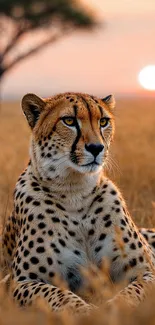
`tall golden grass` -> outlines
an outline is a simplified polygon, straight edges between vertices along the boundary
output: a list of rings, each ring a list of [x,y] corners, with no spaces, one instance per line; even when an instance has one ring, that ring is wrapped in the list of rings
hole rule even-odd
[[[155,100],[151,99],[122,99],[117,101],[117,106],[115,110],[116,122],[116,132],[109,159],[109,166],[107,170],[108,175],[114,180],[121,190],[126,200],[130,212],[134,220],[138,226],[147,227],[155,227]],[[0,209],[1,224],[3,225],[12,208],[13,204],[12,195],[15,183],[18,176],[26,166],[28,158],[30,131],[24,118],[19,103],[3,103],[0,110]],[[30,324],[75,324],[76,320],[70,315],[65,313],[59,317],[49,313],[43,302],[28,309],[20,309],[15,306],[8,296],[5,289],[1,288],[0,293],[0,324]],[[155,296],[155,291],[152,291],[151,298],[144,303],[136,310],[131,313],[127,309],[122,306],[118,311],[109,312],[102,307],[98,315],[93,316],[87,320],[80,320],[80,324],[126,324],[155,324],[155,310],[154,306]],[[100,275],[98,275],[95,284],[97,292],[101,291]],[[92,280],[95,279],[93,274]]]

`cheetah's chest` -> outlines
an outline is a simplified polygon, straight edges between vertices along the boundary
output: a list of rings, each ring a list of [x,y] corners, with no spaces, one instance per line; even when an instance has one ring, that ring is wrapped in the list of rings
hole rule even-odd
[[[55,200],[50,196],[40,193],[40,195],[33,193],[32,197],[33,199],[28,205],[29,208],[27,214],[23,216],[23,222],[19,240],[18,251],[15,256],[13,269],[15,269],[14,273],[18,280],[21,275],[26,279],[36,280],[39,279],[49,283],[54,283],[54,278],[56,274],[59,274],[68,284],[72,291],[76,291],[83,283],[80,267],[87,267],[91,264],[99,265],[103,257],[109,255],[109,251],[105,251],[111,249],[109,237],[110,238],[109,234],[106,234],[106,239],[104,239],[104,243],[101,248],[101,242],[98,242],[98,235],[101,231],[100,221],[101,217],[94,206],[88,211],[88,207],[90,207],[90,199],[84,201],[84,206],[82,210],[78,209],[70,213],[63,202]],[[106,207],[103,208],[106,214]],[[94,224],[94,220],[96,220],[95,225]]]
[[[32,279],[39,279],[49,283],[54,283],[54,276],[57,274],[68,283],[69,288],[75,293],[85,282],[82,276],[81,267],[87,268],[90,264],[94,264],[98,265],[101,260],[100,256],[96,253],[94,251],[96,240],[92,238],[92,241],[88,240],[88,230],[86,224],[84,225],[82,222],[75,226],[72,221],[76,221],[72,216],[71,222],[67,225],[54,219],[57,222],[50,222],[48,218],[46,222],[42,220],[31,222],[31,227],[29,230],[28,238],[31,237],[30,241],[25,240],[26,236],[24,231],[22,239],[24,245],[20,247],[20,253],[21,261],[25,260],[26,261],[23,265],[24,270],[21,271],[23,275]],[[37,230],[34,237],[32,242],[32,236],[30,236],[35,228]],[[103,250],[101,255],[105,255]],[[60,221],[64,221],[63,217]],[[18,264],[18,257],[16,261]],[[59,218],[55,216],[53,218]]]

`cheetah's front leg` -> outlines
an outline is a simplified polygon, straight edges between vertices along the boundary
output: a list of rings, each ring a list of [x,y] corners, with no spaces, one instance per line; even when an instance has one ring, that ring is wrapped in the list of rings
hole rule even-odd
[[[13,295],[16,301],[17,302],[21,305],[28,305],[32,303],[35,299],[39,297],[45,299],[45,300],[48,304],[51,310],[56,311],[64,311],[62,310],[67,309],[71,312],[75,314],[82,314],[86,315],[90,313],[92,306],[89,305],[83,300],[78,296],[68,290],[63,290],[59,288],[52,285],[41,283],[43,282],[32,282],[34,281],[30,282],[18,283],[13,293]]]
[[[154,271],[155,267],[155,258],[152,250],[134,223],[128,211],[121,194],[112,182],[108,180],[107,184],[103,183],[98,191],[92,204],[89,213],[91,216],[92,220],[95,220],[95,228],[89,231],[90,244],[93,250],[92,254],[98,264],[107,259],[109,262],[109,271],[111,279],[116,283],[127,280],[128,286],[114,297],[110,302],[116,305],[116,302],[122,301],[131,306],[137,306],[141,300],[142,302],[150,289],[155,283],[155,275]],[[96,209],[96,198],[100,200]],[[99,195],[100,193],[101,199],[100,199]]]
[[[141,277],[141,281],[136,280],[131,283],[124,289],[119,292],[115,297],[108,301],[108,306],[112,307],[116,307],[122,304],[122,303],[129,307],[134,308],[138,306],[140,302],[144,301],[144,300],[148,295],[149,291],[154,284],[155,286],[155,277],[151,272],[147,272]]]
[[[144,237],[150,246],[153,252],[155,252],[155,228],[140,228],[139,231]]]

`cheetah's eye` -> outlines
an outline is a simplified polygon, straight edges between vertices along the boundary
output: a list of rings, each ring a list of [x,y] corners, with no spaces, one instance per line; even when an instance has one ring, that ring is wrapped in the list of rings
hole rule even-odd
[[[63,117],[62,119],[64,123],[68,126],[75,126],[76,122],[75,118],[73,117]]]
[[[105,118],[101,118],[100,121],[100,127],[106,127],[108,124],[110,119],[107,117],[103,117]]]

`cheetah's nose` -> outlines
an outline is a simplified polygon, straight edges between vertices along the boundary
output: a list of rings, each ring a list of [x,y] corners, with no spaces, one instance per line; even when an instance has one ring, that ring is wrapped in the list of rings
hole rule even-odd
[[[104,148],[105,147],[101,144],[96,144],[90,143],[92,144],[85,144],[85,147],[88,152],[92,153],[94,157],[98,157],[97,156]]]

